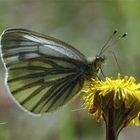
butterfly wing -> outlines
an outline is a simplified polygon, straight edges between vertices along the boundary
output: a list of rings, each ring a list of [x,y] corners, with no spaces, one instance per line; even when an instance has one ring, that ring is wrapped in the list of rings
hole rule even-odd
[[[52,111],[63,105],[75,96],[81,89],[83,85],[84,80],[83,75],[83,69],[86,67],[87,61],[84,55],[74,48],[68,44],[54,38],[47,36],[42,35],[35,32],[23,29],[9,29],[4,31],[1,37],[1,44],[2,58],[4,62],[5,66],[7,70],[7,83],[10,90],[12,94],[18,103],[27,110],[33,113],[38,114],[47,112]]]

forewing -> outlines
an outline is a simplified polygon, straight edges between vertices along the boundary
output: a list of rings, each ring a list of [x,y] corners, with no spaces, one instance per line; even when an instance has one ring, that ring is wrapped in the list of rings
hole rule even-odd
[[[22,29],[9,29],[4,32],[1,37],[1,45],[2,57],[5,65],[7,69],[7,82],[10,90],[12,94],[15,98],[19,104],[29,111],[37,114],[52,111],[56,109],[64,104],[74,97],[81,89],[84,81],[83,76],[83,71],[86,66],[87,61],[84,55],[74,48],[68,44],[54,38],[42,35],[28,30]]]

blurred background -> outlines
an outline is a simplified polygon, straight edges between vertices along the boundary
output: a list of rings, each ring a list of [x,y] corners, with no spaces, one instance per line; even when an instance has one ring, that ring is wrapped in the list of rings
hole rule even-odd
[[[0,33],[7,28],[20,27],[29,29],[58,38],[72,45],[89,58],[92,58],[98,54],[105,42],[117,27],[119,31],[112,41],[113,43],[121,35],[127,31],[129,36],[110,46],[115,49],[114,50],[118,62],[124,75],[131,75],[137,78],[137,82],[140,82],[140,7],[140,0],[0,0]],[[75,101],[53,113],[49,113],[40,117],[35,117],[28,114],[16,105],[9,95],[4,83],[5,71],[2,63],[0,59],[0,122],[8,122],[5,124],[0,126],[0,140],[103,140],[105,136],[105,127],[103,122],[98,123],[87,114],[85,110],[73,111],[82,107],[82,102],[80,98]],[[109,50],[105,53],[107,60],[103,68],[105,76],[110,76],[115,78],[120,71],[111,52]],[[119,137],[119,140],[138,140],[140,137],[140,128],[137,127],[125,128]]]

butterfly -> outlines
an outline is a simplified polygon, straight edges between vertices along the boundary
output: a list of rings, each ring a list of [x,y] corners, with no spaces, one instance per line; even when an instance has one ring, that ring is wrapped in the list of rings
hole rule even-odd
[[[20,107],[31,113],[36,114],[42,114],[48,112],[54,111],[68,102],[80,92],[86,80],[88,80],[92,77],[96,78],[101,68],[101,67],[105,60],[105,56],[102,56],[102,54],[96,56],[94,60],[90,61],[80,52],[72,46],[66,43],[55,38],[49,36],[43,35],[39,33],[25,29],[17,28],[8,29],[3,32],[1,36],[1,54],[4,65],[6,69],[6,82],[11,93],[14,98]]]

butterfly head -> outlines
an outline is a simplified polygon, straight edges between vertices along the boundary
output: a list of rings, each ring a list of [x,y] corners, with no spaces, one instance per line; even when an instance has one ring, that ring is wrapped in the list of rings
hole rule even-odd
[[[95,59],[89,63],[88,67],[86,68],[88,68],[87,73],[88,71],[87,75],[90,76],[97,76],[98,75],[105,60],[106,59],[104,55],[96,55]]]
[[[106,59],[105,56],[101,55],[97,55],[94,61],[94,63],[93,63],[96,71],[100,71],[98,70],[102,68],[101,67],[105,60]]]
[[[102,63],[104,62],[106,58],[105,57],[104,55],[97,55],[95,59],[95,61]]]

